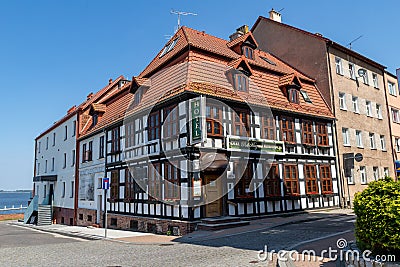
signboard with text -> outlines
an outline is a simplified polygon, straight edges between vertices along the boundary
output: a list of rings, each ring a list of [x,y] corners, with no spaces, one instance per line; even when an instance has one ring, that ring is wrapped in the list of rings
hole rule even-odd
[[[203,142],[205,139],[204,137],[205,135],[204,105],[204,98],[202,97],[199,97],[189,100],[189,106],[190,112],[189,110],[190,130],[190,145],[191,145]]]
[[[284,142],[280,141],[252,138],[247,137],[231,136],[227,136],[227,149],[230,150],[256,152],[272,154],[284,154],[285,152],[284,146]]]

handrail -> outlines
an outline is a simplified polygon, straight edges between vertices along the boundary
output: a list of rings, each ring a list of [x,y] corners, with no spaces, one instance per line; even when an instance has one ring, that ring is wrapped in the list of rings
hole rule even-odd
[[[34,196],[26,210],[24,214],[24,223],[26,224],[30,218],[33,212],[37,210],[38,210],[38,195],[37,195],[35,196]]]

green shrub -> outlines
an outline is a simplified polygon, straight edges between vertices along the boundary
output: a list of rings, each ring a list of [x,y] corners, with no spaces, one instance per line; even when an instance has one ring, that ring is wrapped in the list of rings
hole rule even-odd
[[[365,190],[356,194],[354,201],[354,211],[357,216],[356,223],[356,238],[359,248],[363,250],[369,249],[375,254],[391,254],[400,255],[400,182],[395,182],[391,177],[387,177],[381,180],[371,182]]]

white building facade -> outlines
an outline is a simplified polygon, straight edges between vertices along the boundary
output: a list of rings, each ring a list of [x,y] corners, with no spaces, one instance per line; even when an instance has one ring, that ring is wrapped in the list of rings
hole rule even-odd
[[[74,223],[75,175],[77,157],[76,152],[76,143],[77,111],[72,111],[46,131],[36,138],[35,163],[35,175],[33,179],[34,185],[34,195],[38,197],[38,204],[53,205],[53,219],[58,223],[73,225]]]

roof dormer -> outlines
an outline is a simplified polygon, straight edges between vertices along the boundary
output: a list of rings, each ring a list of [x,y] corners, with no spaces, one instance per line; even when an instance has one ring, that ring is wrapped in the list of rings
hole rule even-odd
[[[299,98],[300,91],[303,86],[300,80],[295,73],[291,73],[280,77],[279,82],[279,87],[283,92],[285,96],[286,96],[290,103],[298,104],[300,103]]]
[[[93,103],[89,111],[89,115],[93,116],[92,117],[92,127],[93,127],[98,123],[99,117],[100,119],[106,110],[106,105],[104,104]]]
[[[255,39],[252,34],[248,29],[248,25],[244,25],[236,30],[236,32],[230,36],[231,41],[226,45],[238,54],[243,55],[247,58],[250,59],[254,59],[254,51],[258,46],[258,45]]]

